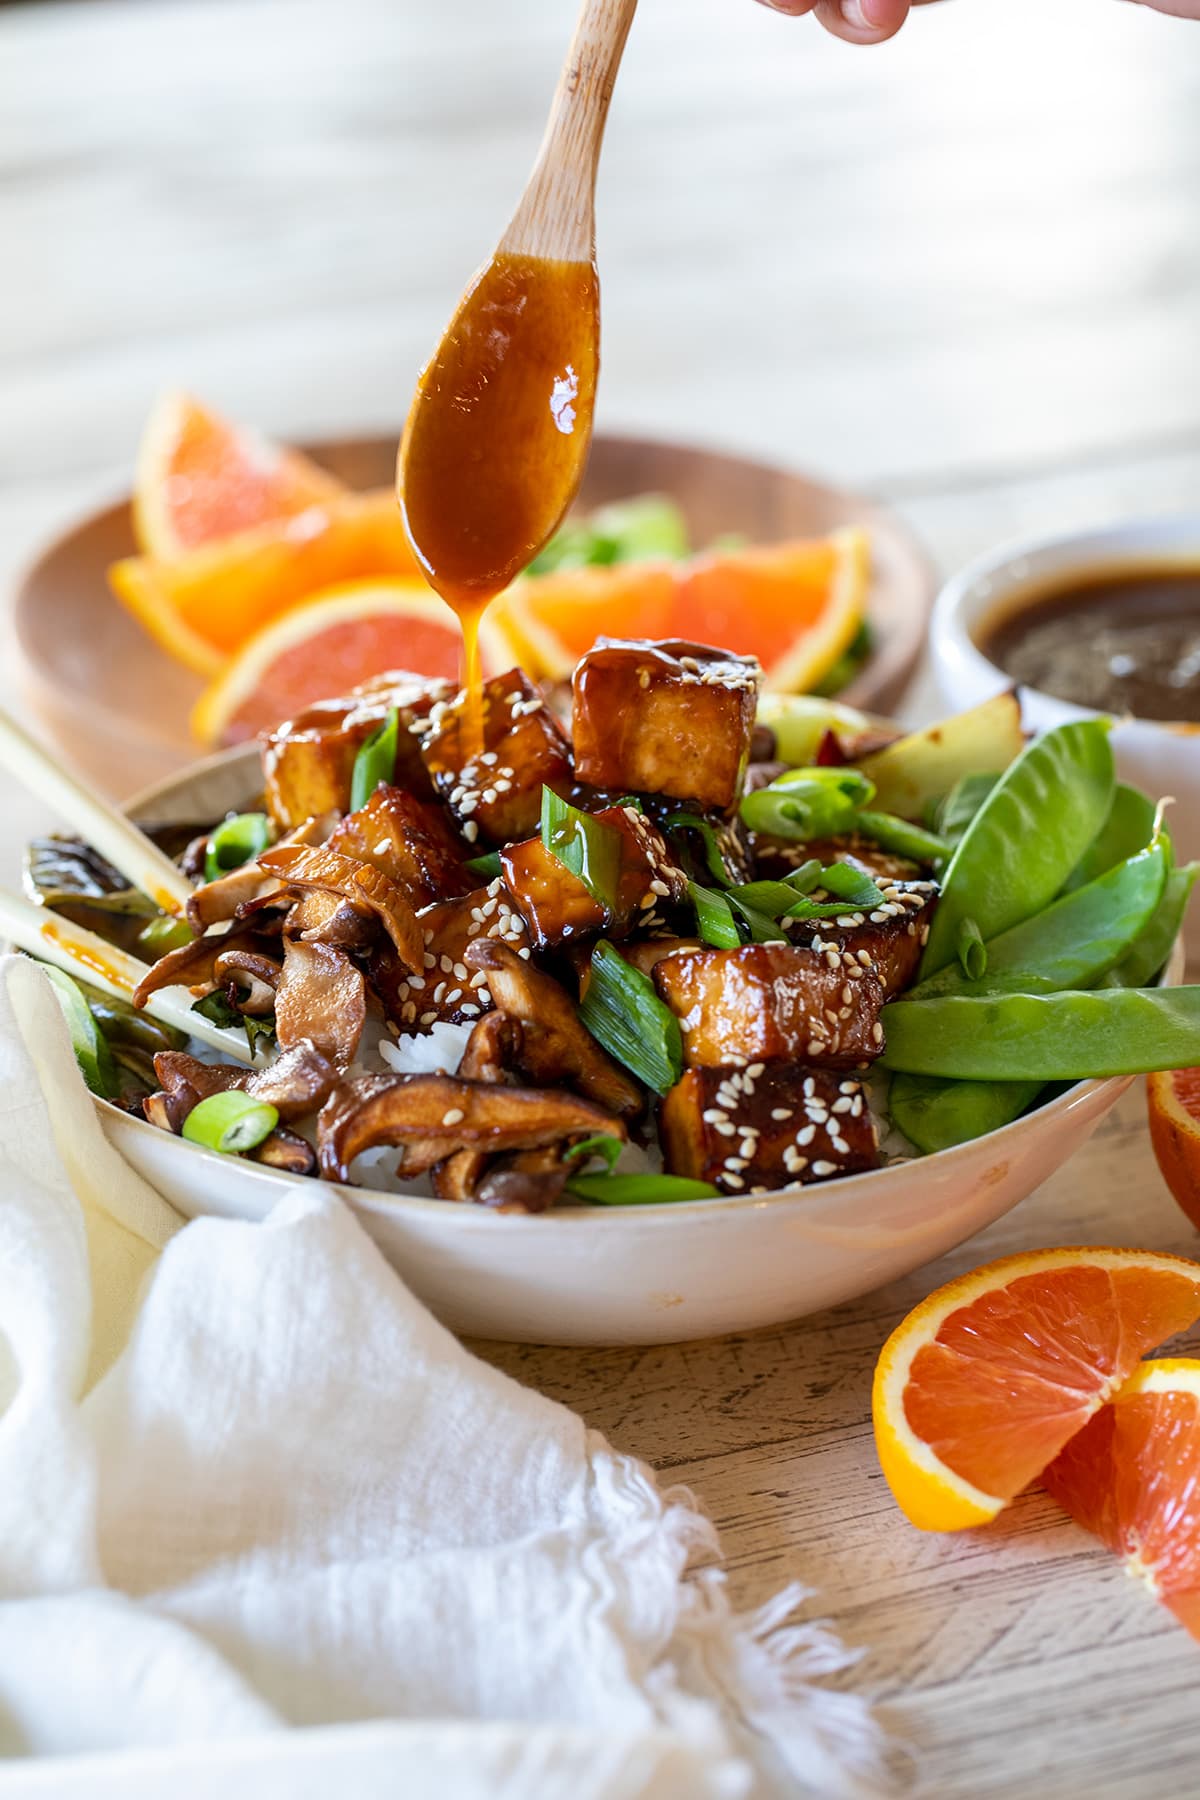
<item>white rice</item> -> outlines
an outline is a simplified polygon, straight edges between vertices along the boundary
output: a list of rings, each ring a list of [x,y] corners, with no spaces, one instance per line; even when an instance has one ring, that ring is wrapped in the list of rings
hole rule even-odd
[[[389,1070],[403,1074],[419,1074],[441,1072],[452,1076],[458,1069],[473,1028],[472,1023],[437,1022],[425,1033],[392,1037],[381,1034],[377,1046],[380,1058]]]

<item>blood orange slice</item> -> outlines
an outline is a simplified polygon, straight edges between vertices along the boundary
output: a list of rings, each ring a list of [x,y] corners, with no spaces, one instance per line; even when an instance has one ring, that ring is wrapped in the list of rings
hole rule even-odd
[[[1073,1518],[1124,1559],[1130,1573],[1141,1578],[1200,1639],[1200,1360],[1174,1359],[1143,1363],[1117,1395],[1065,1447],[1043,1474],[1044,1485]]]
[[[113,590],[166,651],[201,674],[214,677],[254,634],[293,606],[334,584],[372,577],[416,577],[420,574],[405,536],[394,493],[387,489],[363,494],[345,493],[295,516],[197,548],[174,562],[145,557],[124,559],[108,570]]]
[[[883,1471],[895,1498],[912,1522],[925,1530],[955,1530],[987,1522],[1038,1475],[1132,1373],[1143,1355],[1200,1318],[1200,1265],[1179,1258],[1119,1249],[1063,1249],[1028,1253],[993,1263],[940,1289],[910,1314],[885,1345],[876,1369],[873,1402],[876,1445]]]
[[[768,690],[797,691],[816,684],[851,645],[863,621],[869,569],[868,543],[864,532],[849,530],[824,538],[710,553],[686,561],[634,563],[563,570],[517,582],[495,605],[494,625],[507,635],[514,658],[538,676],[564,680],[598,636],[684,638],[759,657]]]
[[[391,580],[351,583],[331,588],[289,611],[251,639],[196,704],[191,721],[195,737],[208,747],[238,743],[280,723],[316,701],[336,697],[385,670],[401,668],[420,674],[458,679],[463,637],[455,614],[420,581]],[[485,675],[503,667],[503,652],[494,646],[484,621],[480,641]]]
[[[302,454],[281,446],[206,409],[186,393],[168,393],[158,401],[145,428],[138,457],[133,508],[135,531],[142,550],[169,561],[204,543],[292,516],[344,490],[340,482]]]
[[[1161,1172],[1178,1204],[1193,1224],[1200,1228],[1200,1067],[1152,1074],[1147,1078],[1147,1096],[1151,1140]]]

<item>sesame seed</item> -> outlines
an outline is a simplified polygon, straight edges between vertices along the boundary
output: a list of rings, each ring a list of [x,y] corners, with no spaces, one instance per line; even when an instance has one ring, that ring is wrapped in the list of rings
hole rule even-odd
[[[741,1176],[735,1173],[725,1173],[722,1178],[728,1186],[738,1190],[742,1189],[745,1184]]]
[[[877,1020],[872,1026],[872,1038],[875,1043],[880,1044],[883,1042],[884,1036],[883,1028]]]
[[[713,1124],[727,1122],[727,1115],[721,1110],[714,1108],[708,1108],[702,1114],[702,1121]]]
[[[822,1044],[818,1039],[813,1039],[809,1041],[807,1048],[807,1054],[811,1056],[815,1056],[820,1054],[823,1048]]]
[[[422,1025],[428,1025],[434,1023],[437,1017],[436,1011],[427,1011],[420,1015],[419,1023]]]
[[[794,1115],[792,1109],[784,1108],[777,1108],[772,1110],[770,1117],[776,1121],[784,1121],[791,1118]]]
[[[811,1145],[815,1136],[817,1126],[813,1123],[809,1123],[797,1132],[795,1141],[797,1145],[804,1147]]]
[[[827,1161],[818,1161],[813,1163],[812,1168],[813,1174],[817,1176],[826,1176],[835,1174],[837,1171],[836,1165]]]
[[[469,843],[473,843],[477,840],[478,834],[478,824],[472,819],[468,819],[462,826],[462,834],[465,840]]]
[[[465,1116],[464,1109],[455,1107],[448,1110],[443,1114],[441,1123],[445,1126],[452,1126],[461,1122]]]

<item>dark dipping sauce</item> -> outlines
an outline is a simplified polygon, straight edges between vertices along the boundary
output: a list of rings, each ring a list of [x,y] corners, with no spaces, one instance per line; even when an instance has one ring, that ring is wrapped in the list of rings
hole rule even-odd
[[[1080,706],[1152,720],[1200,723],[1200,567],[1126,570],[1092,577],[1032,597],[985,621],[976,638],[981,650],[1016,681]]]

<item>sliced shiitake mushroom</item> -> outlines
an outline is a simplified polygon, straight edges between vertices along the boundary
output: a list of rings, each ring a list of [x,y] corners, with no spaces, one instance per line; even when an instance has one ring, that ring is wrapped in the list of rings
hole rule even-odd
[[[274,997],[277,1042],[284,1050],[307,1040],[340,1069],[347,1069],[354,1059],[366,1020],[366,984],[362,972],[343,949],[319,943],[287,938],[281,974]]]
[[[151,1122],[178,1132],[191,1109],[210,1094],[238,1088],[275,1107],[284,1121],[300,1118],[324,1104],[339,1080],[336,1068],[307,1039],[286,1050],[268,1067],[258,1071],[232,1065],[206,1063],[181,1051],[160,1052],[154,1059],[155,1072],[163,1092],[149,1097],[144,1106]]]
[[[247,907],[272,895],[281,885],[277,877],[264,872],[254,860],[197,887],[187,901],[187,918],[198,937],[212,926],[242,916]],[[280,841],[285,845],[313,846],[323,844],[335,828],[339,816],[334,812],[311,817]]]
[[[495,1153],[543,1147],[598,1133],[626,1138],[624,1123],[591,1102],[560,1090],[510,1087],[501,1083],[472,1081],[443,1075],[365,1076],[341,1083],[322,1109],[318,1122],[318,1155],[324,1176],[345,1183],[355,1157],[367,1149],[390,1145],[403,1150],[400,1171],[407,1178],[467,1147]],[[422,1156],[421,1169],[414,1167],[410,1151],[419,1144]]]
[[[378,869],[325,848],[279,845],[261,854],[258,867],[280,877],[287,888],[302,892],[311,888],[334,893],[377,915],[407,967],[415,972],[423,967],[424,936],[412,905],[400,888]]]
[[[599,1105],[623,1117],[634,1117],[644,1108],[641,1091],[596,1042],[580,1021],[574,1005],[560,984],[496,939],[480,938],[467,947],[463,958],[470,967],[486,972],[489,992],[497,1009],[522,1023],[521,1064],[537,1084],[566,1080]]]
[[[215,970],[217,959],[236,951],[259,949],[252,931],[239,928],[226,932],[207,935],[168,953],[155,962],[132,996],[134,1007],[142,1007],[153,993],[164,987],[182,985],[194,992],[209,993],[219,983]]]

